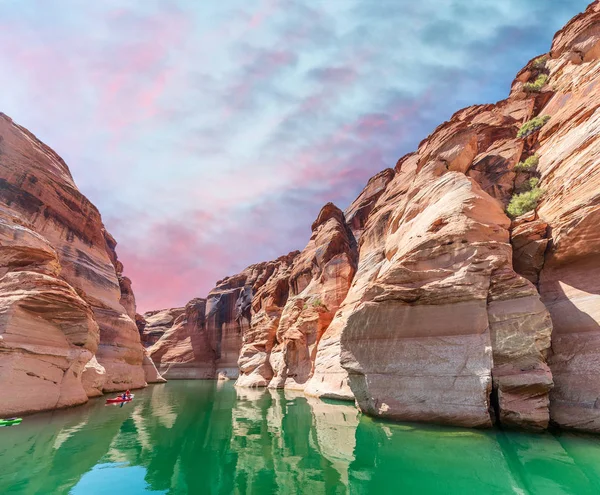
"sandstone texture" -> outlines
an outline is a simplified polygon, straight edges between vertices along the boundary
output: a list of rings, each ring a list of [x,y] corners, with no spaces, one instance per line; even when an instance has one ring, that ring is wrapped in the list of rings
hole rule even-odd
[[[148,312],[143,315],[136,315],[136,324],[140,333],[141,340],[144,347],[149,347],[156,343],[168,330],[172,328],[177,318],[185,313],[185,308],[173,308],[169,309]]]
[[[123,276],[123,268],[115,252],[116,242],[104,228],[99,212],[78,190],[66,165],[58,155],[29,132],[0,113],[0,387],[3,397],[0,406],[0,417],[70,406],[86,402],[88,398],[106,392],[146,386],[145,372],[142,366],[144,356],[135,322],[135,302],[130,280]]]
[[[208,295],[202,318],[195,318],[191,324],[176,316],[182,309],[176,309],[148,312],[143,317],[143,342],[151,342],[159,336],[149,351],[160,372],[167,378],[206,378],[235,379],[238,387],[266,387],[305,391],[314,396],[353,399],[348,383],[348,373],[341,367],[339,347],[340,327],[332,323],[348,291],[356,269],[357,247],[354,235],[341,210],[331,203],[324,206],[312,226],[312,235],[303,252],[293,252],[274,261],[252,265],[239,274],[222,280]],[[382,186],[372,181],[370,190],[359,199],[366,204],[380,194]],[[192,347],[191,335],[197,341]]]
[[[145,316],[148,322],[147,328],[160,322],[172,324],[156,343],[147,349],[149,355],[156,364],[161,375],[167,379],[195,379],[212,378],[214,374],[214,353],[209,344],[205,320],[206,299],[194,299],[187,304],[185,308],[179,308],[171,313],[165,312],[156,313],[153,317]]]
[[[539,290],[553,320],[552,351],[549,361],[555,384],[551,397],[551,419],[560,426],[598,432],[600,428],[600,301],[600,156],[600,27],[600,3],[594,1],[585,13],[574,18],[554,39],[548,65],[553,94],[541,112],[552,117],[548,124],[540,131],[538,139],[540,161],[539,168],[545,193],[538,211],[540,220],[548,224],[551,239],[539,277]]]
[[[373,416],[406,421],[424,421],[485,428],[493,424],[537,430],[555,426],[600,432],[600,154],[600,3],[596,1],[556,35],[549,53],[528,63],[517,75],[507,99],[488,105],[478,105],[459,110],[394,166],[375,175],[345,212],[327,203],[313,225],[311,238],[303,251],[251,267],[218,283],[207,299],[204,320],[198,319],[197,335],[206,336],[202,361],[211,362],[211,377],[237,377],[237,387],[266,387],[302,391],[308,395],[355,400],[360,410]],[[143,335],[157,334],[151,353],[161,368],[190,352],[189,329],[182,331],[182,341],[175,337],[176,320],[157,324],[175,309],[147,315]],[[529,189],[532,179],[538,179],[542,197],[532,210],[511,220],[505,212],[512,197]],[[128,305],[126,280],[120,282],[123,308]],[[536,165],[529,168],[519,164],[534,157]],[[542,75],[545,85],[532,85]]]
[[[323,207],[312,227],[312,235],[308,244],[294,261],[290,276],[290,296],[283,310],[276,334],[276,347],[271,351],[270,361],[275,375],[270,383],[269,387],[303,390],[307,387],[310,394],[320,396],[350,396],[347,383],[347,373],[340,367],[339,352],[331,352],[339,343],[339,334],[329,329],[343,300],[346,296],[356,269],[356,242],[341,210],[330,203]]]

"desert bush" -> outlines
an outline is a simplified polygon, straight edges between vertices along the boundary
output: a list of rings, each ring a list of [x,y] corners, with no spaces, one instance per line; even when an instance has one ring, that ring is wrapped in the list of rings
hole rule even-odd
[[[544,191],[539,186],[539,178],[532,178],[527,184],[529,190],[513,195],[507,208],[507,212],[510,217],[515,218],[535,209]]]
[[[544,70],[546,67],[547,61],[549,60],[549,56],[548,55],[544,55],[540,57],[539,57],[532,62],[532,67],[535,69],[540,70]]]
[[[550,116],[544,115],[546,116],[539,116],[532,119],[528,121],[523,124],[518,132],[517,137],[521,138],[526,137],[535,132],[541,128],[550,120]]]
[[[529,83],[531,82],[525,83],[523,87],[524,91],[531,93],[532,92],[540,92],[542,88],[546,85],[549,77],[547,74],[541,74],[536,78],[535,82]]]
[[[537,168],[539,162],[539,158],[537,154],[536,154],[529,157],[525,160],[518,163],[515,167],[515,171],[522,172],[535,172]]]
[[[312,307],[317,309],[321,308],[325,310],[327,310],[327,308],[320,299],[317,299],[312,302]]]
[[[537,177],[533,177],[529,179],[530,180],[526,183],[527,185],[527,190],[532,190],[539,187],[539,185],[540,179]]]

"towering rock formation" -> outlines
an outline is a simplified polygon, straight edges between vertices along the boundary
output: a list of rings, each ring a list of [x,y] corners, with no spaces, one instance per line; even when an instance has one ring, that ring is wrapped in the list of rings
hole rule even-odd
[[[540,157],[539,169],[545,193],[538,212],[540,220],[547,223],[551,240],[540,275],[539,287],[543,302],[550,312],[554,326],[552,341],[552,354],[549,360],[555,383],[551,398],[551,417],[558,425],[599,432],[600,428],[600,285],[600,139],[598,131],[600,127],[600,3],[596,1],[582,14],[576,17],[555,36],[548,63],[549,79],[553,93],[541,112],[553,117],[539,133],[537,153]]]
[[[548,425],[548,394],[551,389],[550,420],[561,426],[600,431],[598,368],[600,264],[598,258],[600,236],[595,226],[600,214],[600,147],[595,130],[599,124],[597,86],[600,75],[600,5],[596,2],[556,35],[548,60],[532,60],[514,82],[509,99],[492,106],[473,107],[459,112],[421,144],[417,152],[400,161],[396,176],[374,207],[361,238],[359,270],[352,286],[360,286],[357,304],[342,331],[342,364],[349,369],[351,387],[361,408],[370,414],[401,419],[417,419],[476,425],[489,424],[485,411],[490,404],[503,424],[540,428]],[[525,178],[513,169],[518,161],[535,154],[539,155],[538,171],[545,194],[536,214],[527,216],[512,225],[515,266],[528,280],[516,274],[511,265],[508,222],[501,209]],[[520,126],[535,116],[549,116],[549,122],[517,137]],[[549,76],[548,83],[538,92],[525,85],[543,74]],[[488,401],[490,377],[494,387]]]
[[[214,374],[214,353],[209,343],[205,320],[206,299],[193,299],[185,307],[173,312],[178,315],[171,321],[172,325],[168,328],[157,342],[148,349],[148,353],[157,364],[161,375],[168,379],[199,379],[212,378]],[[164,322],[173,316],[166,311],[162,311],[151,317],[147,317],[148,326],[160,321]],[[162,319],[157,318],[162,315]]]
[[[276,343],[276,334],[282,314],[290,293],[289,282],[293,264],[298,257],[299,252],[293,252],[270,263],[262,264],[260,270],[255,271],[255,276],[249,279],[246,287],[239,300],[238,306],[240,315],[248,322],[249,328],[243,335],[243,342],[238,363],[240,371],[240,375],[236,383],[242,387],[263,387],[269,384],[274,375],[271,360],[271,354]]]
[[[308,393],[320,396],[351,397],[347,383],[347,374],[341,367],[336,346],[336,333],[329,330],[339,308],[347,293],[355,273],[357,256],[355,239],[345,220],[344,214],[335,206],[330,203],[323,207],[312,227],[312,235],[308,244],[302,252],[294,261],[290,278],[290,297],[285,306],[277,331],[277,344],[270,359],[275,374],[270,387],[303,390],[308,386]]]
[[[431,421],[471,426],[488,426],[498,421],[505,425],[542,429],[551,421],[561,426],[600,432],[600,265],[600,235],[596,226],[600,219],[600,142],[597,131],[600,121],[598,86],[600,79],[600,3],[596,1],[556,35],[549,55],[531,61],[516,77],[508,98],[493,105],[479,105],[459,111],[394,167],[375,175],[344,214],[329,204],[321,211],[308,246],[290,265],[279,266],[270,282],[263,285],[261,295],[247,287],[247,273],[227,279],[225,290],[235,292],[215,327],[227,331],[234,320],[243,338],[238,385],[301,388],[308,394],[355,399],[361,409],[371,415],[403,420]],[[524,188],[531,177],[538,175],[544,194],[537,209],[511,222],[504,212],[512,196]],[[538,166],[528,170],[516,164],[534,156]],[[236,296],[244,309],[234,319],[231,308]]]
[[[0,386],[3,398],[0,404],[0,416],[69,406],[86,402],[87,398],[101,393],[145,386],[144,357],[137,329],[132,319],[135,314],[135,301],[129,280],[122,276],[122,266],[115,253],[116,242],[105,230],[98,210],[78,191],[67,167],[60,157],[33,135],[0,113]]]
[[[312,395],[352,399],[346,371],[340,366],[339,327],[331,323],[347,293],[356,269],[357,248],[353,232],[346,222],[343,212],[331,203],[323,207],[312,227],[312,235],[303,252],[293,252],[274,261],[252,265],[239,274],[220,281],[208,296],[204,320],[187,326],[183,334],[172,316],[178,309],[145,313],[144,340],[165,332],[149,350],[160,371],[167,378],[183,378],[192,376],[174,374],[173,369],[184,365],[191,374],[193,369],[203,369],[198,378],[236,378],[239,387],[266,387],[305,390]],[[355,226],[360,229],[361,217],[382,189],[381,182],[375,182],[371,191],[361,198],[364,203],[356,207]],[[190,355],[197,355],[186,340],[190,334],[203,335],[203,344],[196,347],[206,351],[200,359],[190,359]]]

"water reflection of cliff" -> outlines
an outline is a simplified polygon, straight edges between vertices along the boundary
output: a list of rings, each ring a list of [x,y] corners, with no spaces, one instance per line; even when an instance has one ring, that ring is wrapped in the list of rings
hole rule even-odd
[[[54,493],[59,494],[68,492],[85,472],[89,471],[108,450],[112,440],[118,433],[121,426],[131,412],[128,408],[111,408],[111,414],[103,414],[104,408],[97,408],[97,400],[75,409],[45,413],[26,418],[21,427],[5,428],[0,432],[0,493]]]
[[[535,435],[390,424],[362,417],[352,405],[322,401],[281,390],[235,390],[231,385],[214,382],[176,382],[142,390],[133,404],[123,408],[104,407],[100,401],[76,409],[32,416],[20,427],[0,430],[0,493],[89,493],[89,486],[114,483],[115,476],[126,483],[137,477],[146,490],[171,494],[353,493],[457,493],[600,494],[600,440],[593,437]]]
[[[307,398],[303,394],[280,390],[244,391],[239,390],[236,406],[232,412],[233,430],[232,448],[239,453],[236,474],[238,493],[348,493],[348,465],[353,458],[354,435],[359,419],[358,411],[352,405],[327,403],[314,399]]]

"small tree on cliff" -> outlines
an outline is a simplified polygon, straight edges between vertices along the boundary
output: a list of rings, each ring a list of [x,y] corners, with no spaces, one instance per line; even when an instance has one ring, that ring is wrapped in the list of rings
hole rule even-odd
[[[535,177],[529,180],[524,186],[521,193],[518,193],[513,195],[507,208],[507,213],[511,218],[515,218],[535,209],[537,206],[540,199],[544,192],[539,186],[539,179]]]

